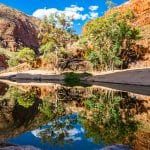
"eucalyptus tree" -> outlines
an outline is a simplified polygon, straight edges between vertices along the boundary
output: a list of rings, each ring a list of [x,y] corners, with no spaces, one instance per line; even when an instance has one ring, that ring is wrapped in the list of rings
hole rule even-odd
[[[45,16],[41,25],[40,29],[39,38],[41,41],[41,45],[40,50],[43,55],[43,56],[49,58],[46,60],[54,60],[50,63],[55,63],[55,67],[58,67],[58,58],[61,51],[66,51],[67,44],[70,43],[76,38],[73,33],[73,29],[72,27],[73,21],[73,17],[65,16],[67,15],[63,14],[54,13],[47,17]]]

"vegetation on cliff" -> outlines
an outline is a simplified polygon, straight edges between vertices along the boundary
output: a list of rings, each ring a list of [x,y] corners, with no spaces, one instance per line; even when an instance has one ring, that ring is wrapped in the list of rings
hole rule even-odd
[[[90,46],[91,47],[87,46],[86,56],[88,60],[92,63],[94,68],[98,70],[114,70],[115,68],[127,66],[130,62],[132,58],[133,57],[137,57],[139,56],[135,56],[134,51],[132,48],[132,46],[139,37],[139,30],[135,28],[132,27],[128,24],[129,20],[127,16],[122,17],[120,13],[115,13],[105,17],[98,18],[93,21],[88,22],[86,25],[86,31],[87,32],[83,33],[83,38],[86,38],[86,41],[87,45],[91,44],[90,45]]]

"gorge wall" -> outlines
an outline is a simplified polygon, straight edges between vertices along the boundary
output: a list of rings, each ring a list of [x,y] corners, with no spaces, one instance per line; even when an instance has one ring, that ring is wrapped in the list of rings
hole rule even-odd
[[[40,22],[41,21],[36,18],[31,16],[26,15],[19,11],[1,4],[0,5],[0,46],[6,48],[7,48],[13,51],[16,51],[17,48],[24,47],[29,47],[35,49],[36,49],[39,47],[38,34],[38,26]]]

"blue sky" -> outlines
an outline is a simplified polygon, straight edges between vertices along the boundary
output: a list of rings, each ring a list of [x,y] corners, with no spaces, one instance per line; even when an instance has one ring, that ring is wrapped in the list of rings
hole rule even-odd
[[[79,32],[80,34],[83,24],[89,20],[94,18],[95,17],[103,15],[103,14],[107,9],[106,5],[105,4],[106,0],[0,0],[0,3],[10,6],[19,10],[29,15],[33,15],[37,17],[42,18],[43,15],[47,15],[54,12],[64,13],[65,12],[69,17],[69,15],[73,15],[74,17],[74,28],[78,34]],[[119,5],[127,1],[128,0],[113,0],[116,5]]]

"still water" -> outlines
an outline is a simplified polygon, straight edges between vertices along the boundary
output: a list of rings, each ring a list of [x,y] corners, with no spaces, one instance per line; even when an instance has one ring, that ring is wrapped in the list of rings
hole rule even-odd
[[[150,93],[146,92],[144,93],[142,88],[142,96],[137,89],[132,88],[131,92],[126,92],[113,90],[109,88],[102,88],[101,86],[81,87],[66,87],[62,85],[56,84],[37,86],[39,85],[34,86],[26,84],[24,85],[8,85],[4,83],[0,83],[0,147],[5,144],[6,145],[30,145],[43,150],[76,150],[80,149],[91,150],[96,150],[104,148],[110,145],[119,144],[127,145],[136,150],[149,150],[150,146]]]

